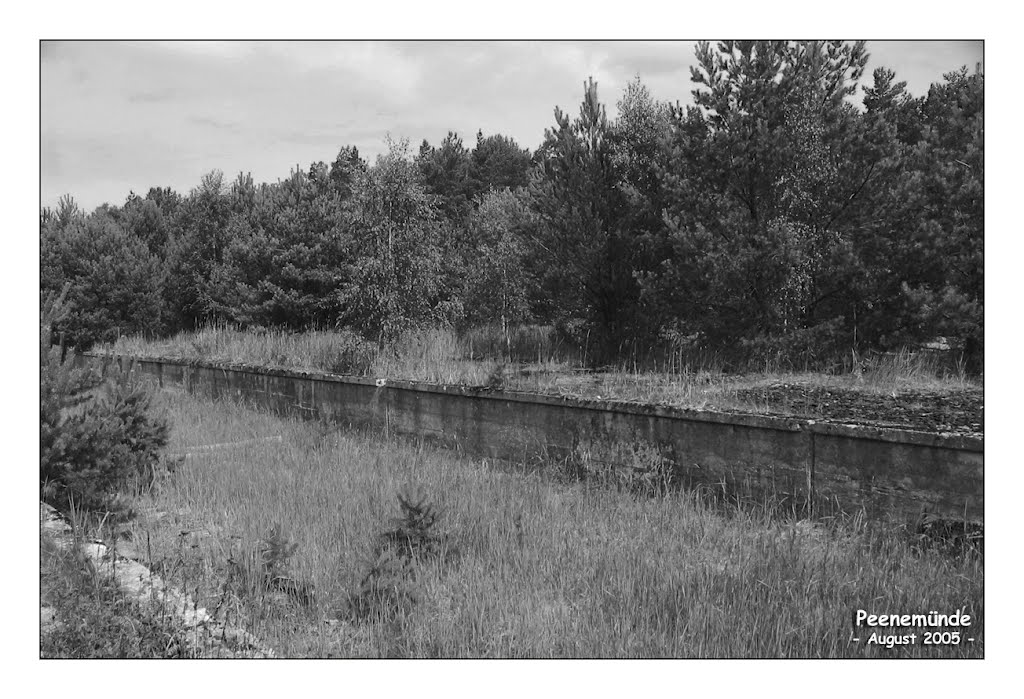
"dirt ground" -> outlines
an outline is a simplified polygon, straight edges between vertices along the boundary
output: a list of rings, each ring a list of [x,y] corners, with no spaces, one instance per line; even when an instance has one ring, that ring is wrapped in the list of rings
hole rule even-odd
[[[890,394],[802,385],[797,383],[778,383],[737,390],[737,398],[756,404],[760,413],[822,420],[826,421],[896,428],[937,433],[950,433],[964,435],[982,435],[984,431],[984,399],[982,389],[972,388],[951,392],[937,392],[904,390]]]
[[[522,390],[592,399],[597,398],[735,413],[810,419],[817,421],[980,437],[984,432],[984,392],[981,385],[968,383],[948,384],[938,380],[900,381],[857,381],[847,376],[829,376],[813,374],[765,376],[761,375],[696,375],[677,382],[659,375],[628,375],[613,373],[557,374],[536,386],[514,386]]]

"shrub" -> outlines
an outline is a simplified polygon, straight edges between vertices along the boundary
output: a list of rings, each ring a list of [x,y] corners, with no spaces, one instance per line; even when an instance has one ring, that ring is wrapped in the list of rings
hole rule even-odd
[[[416,583],[416,564],[441,556],[445,548],[445,537],[436,531],[439,514],[423,493],[414,492],[406,495],[398,494],[401,516],[393,520],[393,528],[382,533],[375,548],[375,557],[357,592],[349,596],[347,603],[350,616],[357,621],[392,621],[411,609],[421,598]]]
[[[575,346],[566,346],[564,338],[557,336],[553,326],[527,324],[509,327],[506,335],[499,324],[480,325],[467,331],[462,335],[463,356],[471,359],[478,358],[505,359],[514,362],[541,362],[568,358],[575,359],[577,352]]]
[[[420,594],[415,583],[415,574],[411,559],[402,557],[391,548],[384,548],[377,556],[364,577],[357,592],[349,596],[347,603],[348,614],[353,621],[363,621],[390,622],[408,612],[420,599]]]
[[[313,366],[335,374],[352,375],[365,375],[369,373],[376,356],[376,345],[364,339],[356,333],[346,330],[341,330],[334,333],[316,333],[322,335],[323,341],[314,343],[311,352]]]
[[[441,550],[443,539],[435,530],[439,515],[435,507],[430,504],[423,493],[415,492],[405,495],[397,494],[402,515],[394,520],[394,528],[382,534],[380,549],[394,549],[400,557],[410,559],[436,556]]]
[[[162,448],[166,445],[169,429],[165,421],[151,416],[151,392],[133,379],[129,370],[104,380],[95,370],[75,367],[73,361],[62,359],[60,349],[49,347],[49,331],[54,320],[61,315],[64,294],[46,308],[42,322],[40,396],[40,481],[42,497],[56,506],[66,508],[72,505],[88,510],[119,511],[117,492],[135,479],[151,482],[155,475]]]

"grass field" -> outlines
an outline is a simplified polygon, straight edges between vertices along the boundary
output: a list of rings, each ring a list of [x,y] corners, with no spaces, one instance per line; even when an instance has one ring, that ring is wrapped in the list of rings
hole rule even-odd
[[[981,657],[984,653],[983,559],[979,553],[916,549],[908,533],[858,519],[826,522],[797,521],[771,507],[754,510],[712,505],[691,493],[644,494],[566,478],[557,463],[522,465],[496,464],[410,443],[340,432],[326,425],[281,419],[237,406],[166,392],[159,399],[173,427],[169,450],[183,461],[151,493],[136,497],[137,518],[117,526],[106,524],[103,536],[188,592],[215,617],[249,630],[284,657]],[[971,642],[940,646],[883,646],[852,642],[852,617],[858,608],[873,614],[965,611],[972,616]]]

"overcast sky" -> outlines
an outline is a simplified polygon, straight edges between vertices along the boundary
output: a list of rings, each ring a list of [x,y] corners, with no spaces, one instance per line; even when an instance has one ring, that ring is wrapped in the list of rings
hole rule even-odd
[[[257,182],[283,179],[296,164],[305,169],[315,160],[332,161],[341,145],[355,145],[371,162],[384,147],[385,134],[409,139],[414,150],[425,137],[435,145],[452,129],[472,148],[477,130],[508,135],[531,150],[540,145],[556,104],[575,115],[587,76],[594,76],[611,117],[625,84],[638,74],[657,100],[690,102],[689,66],[694,63],[692,42],[430,42],[42,42],[41,47],[41,206],[53,206],[61,195],[69,192],[87,211],[104,202],[121,205],[130,190],[143,194],[152,186],[169,186],[184,194],[199,183],[202,173],[219,167],[230,181],[240,171],[251,172]],[[880,64],[892,68],[914,95],[921,95],[946,72],[982,61],[982,42],[880,41],[867,44],[871,57],[867,73]]]

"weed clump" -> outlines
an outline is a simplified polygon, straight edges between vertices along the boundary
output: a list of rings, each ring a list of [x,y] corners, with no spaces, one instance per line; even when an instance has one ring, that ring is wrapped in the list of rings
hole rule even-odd
[[[132,599],[119,589],[115,581],[97,571],[96,567],[76,546],[61,551],[44,537],[42,555],[44,582],[42,592],[43,600],[52,615],[52,620],[43,626],[40,641],[40,658],[196,658],[195,649],[188,644],[188,629],[155,603],[149,604]]]
[[[401,515],[393,520],[391,528],[380,535],[374,550],[374,559],[356,592],[347,599],[347,612],[356,621],[378,620],[385,622],[391,621],[412,608],[421,599],[416,584],[417,565],[441,556],[445,547],[445,537],[437,532],[439,514],[423,493],[398,494]]]
[[[588,449],[579,444],[563,462],[560,475],[570,481],[590,482],[601,488],[613,488],[618,492],[626,492],[640,498],[664,497],[678,486],[678,476],[673,460],[658,448],[642,444],[593,444]]]
[[[298,543],[291,541],[280,525],[275,523],[255,544],[231,552],[227,559],[226,576],[220,590],[219,597],[213,606],[212,616],[219,618],[223,615],[226,622],[233,611],[238,616],[251,602],[270,602],[288,606],[296,604],[310,609],[316,602],[316,588],[313,583],[300,580],[292,574],[292,560],[299,547]]]
[[[393,521],[393,528],[382,535],[378,551],[394,550],[399,557],[410,560],[421,558],[435,557],[441,551],[442,537],[435,531],[439,516],[435,507],[429,503],[425,495],[418,493],[404,495],[400,493],[397,497],[400,505],[401,515]]]
[[[389,622],[408,612],[421,599],[415,583],[415,572],[411,560],[400,556],[391,549],[385,549],[379,553],[361,582],[358,591],[350,595],[346,602],[347,613],[353,621],[364,622],[370,621]]]
[[[260,541],[259,553],[264,585],[268,589],[283,593],[305,606],[310,606],[314,599],[314,585],[297,580],[290,574],[290,562],[298,548],[298,544],[290,541],[284,534],[282,528],[275,524],[269,531],[266,537]]]
[[[941,518],[933,515],[923,515],[917,523],[912,536],[912,547],[920,551],[933,550],[952,556],[960,556],[972,554],[981,556],[984,552],[984,528],[981,524]]]

